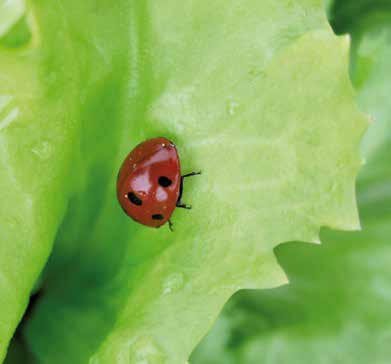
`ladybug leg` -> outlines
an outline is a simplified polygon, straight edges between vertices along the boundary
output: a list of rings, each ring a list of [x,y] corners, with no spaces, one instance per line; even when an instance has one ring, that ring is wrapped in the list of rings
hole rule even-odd
[[[188,210],[192,209],[192,205],[188,205],[182,202],[181,199],[183,191],[183,183],[185,178],[188,177],[199,175],[201,174],[201,171],[197,172],[193,172],[186,174],[182,176],[181,177],[180,190],[178,199],[176,205],[176,207],[183,208]]]
[[[188,205],[179,201],[178,201],[176,205],[176,207],[187,209],[189,210],[193,208],[192,207],[191,205]]]
[[[168,221],[170,231],[173,232],[174,231],[173,226],[173,224],[170,218]]]
[[[195,172],[193,170],[193,172],[186,174],[182,176],[182,179],[188,177],[197,176],[195,175],[200,175],[202,174],[201,171]]]

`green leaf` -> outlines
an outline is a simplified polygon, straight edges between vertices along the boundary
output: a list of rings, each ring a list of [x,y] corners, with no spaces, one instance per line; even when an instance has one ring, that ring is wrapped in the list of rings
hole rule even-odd
[[[367,184],[362,176],[359,186],[360,210],[363,217],[363,231],[358,233],[339,233],[326,230],[321,234],[322,246],[309,247],[301,243],[288,243],[278,248],[277,255],[283,267],[287,270],[291,283],[288,287],[266,291],[243,291],[231,300],[210,333],[196,350],[190,364],[257,364],[261,362],[277,364],[284,363],[326,363],[331,362],[352,364],[387,363],[390,356],[388,343],[390,336],[389,323],[389,308],[391,297],[390,241],[391,231],[391,192],[389,187],[391,183],[390,157],[384,154],[384,158],[375,158],[364,172],[364,176],[381,166],[389,165],[384,173],[389,176]]]
[[[25,5],[24,0],[0,0],[0,38],[6,34],[9,30],[20,18],[24,14],[25,10]]]
[[[364,12],[360,18],[361,28],[353,28],[352,77],[359,91],[358,98],[361,108],[373,115],[373,122],[364,140],[362,148],[367,161],[358,181],[359,208],[363,227],[362,232],[346,233],[324,230],[321,236],[322,246],[309,247],[299,243],[285,244],[277,249],[278,258],[290,278],[291,286],[263,292],[242,292],[231,301],[209,335],[196,350],[191,361],[192,364],[271,363],[342,363],[347,364],[388,363],[391,352],[387,343],[390,339],[389,320],[389,310],[391,298],[390,240],[391,232],[391,108],[388,97],[391,86],[391,24],[389,15],[382,13],[381,20],[377,11],[373,13]],[[340,1],[334,7],[344,9],[350,2]]]
[[[317,242],[320,225],[349,230],[358,228],[354,183],[360,163],[358,145],[367,123],[357,110],[348,74],[348,40],[334,36],[324,15],[321,1],[303,0],[281,2],[245,0],[230,5],[223,1],[198,3],[169,0],[162,6],[155,2],[65,1],[35,1],[29,9],[31,40],[20,48],[5,48],[0,51],[0,75],[7,80],[0,87],[5,106],[0,121],[2,222],[1,251],[0,311],[6,319],[0,329],[1,343],[9,340],[27,302],[28,296],[50,251],[56,233],[56,245],[42,279],[40,298],[26,327],[28,343],[39,363],[184,363],[216,317],[223,304],[237,289],[274,287],[287,281],[272,251],[277,244],[294,239]],[[203,175],[186,183],[184,199],[194,205],[191,212],[179,211],[174,214],[175,234],[164,228],[155,231],[136,224],[124,216],[114,197],[117,169],[127,152],[141,140],[163,134],[176,142],[184,171],[203,169]]]
[[[1,203],[0,210],[1,231],[0,239],[0,360],[5,353],[8,341],[12,336],[27,304],[30,292],[50,252],[57,229],[64,213],[71,185],[63,182],[68,178],[73,152],[72,141],[78,133],[76,125],[72,120],[75,116],[75,84],[68,81],[68,77],[50,66],[48,54],[49,43],[38,47],[33,39],[27,48],[10,50],[1,47],[0,56],[0,196]],[[56,58],[66,59],[68,49],[67,42],[59,34],[56,41],[64,41],[62,45],[63,53]]]
[[[330,9],[329,14],[330,21],[335,31],[340,34],[349,32],[351,33],[355,33],[361,29],[366,29],[365,20],[368,14],[374,15],[380,17],[391,10],[391,3],[387,0],[348,0],[344,1],[338,0],[326,0],[332,3],[329,6]]]

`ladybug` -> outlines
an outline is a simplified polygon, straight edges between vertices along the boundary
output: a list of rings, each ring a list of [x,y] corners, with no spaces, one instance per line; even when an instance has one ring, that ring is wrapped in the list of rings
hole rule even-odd
[[[135,221],[147,226],[158,228],[168,222],[171,231],[172,229],[172,223],[170,218],[176,207],[190,209],[192,207],[181,202],[184,178],[201,174],[201,172],[194,172],[181,176],[179,156],[175,144],[162,136],[144,141],[138,145],[131,151],[122,164],[117,179],[117,197],[120,204],[125,213]]]

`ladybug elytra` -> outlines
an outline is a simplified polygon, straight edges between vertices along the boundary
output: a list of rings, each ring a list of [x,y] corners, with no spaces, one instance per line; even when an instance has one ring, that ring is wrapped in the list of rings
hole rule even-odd
[[[171,230],[172,224],[170,218],[176,207],[191,209],[191,207],[181,202],[181,198],[183,187],[183,178],[200,174],[200,172],[194,172],[181,176],[179,156],[175,145],[169,140],[162,137],[147,140],[136,146],[129,154],[124,161],[119,172],[117,182],[117,197],[120,204],[126,214],[134,220],[144,225],[157,228],[168,222]]]

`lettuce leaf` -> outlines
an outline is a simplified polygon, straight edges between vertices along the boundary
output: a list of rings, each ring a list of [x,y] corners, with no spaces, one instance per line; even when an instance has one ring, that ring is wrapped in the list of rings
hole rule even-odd
[[[361,108],[373,116],[373,122],[361,146],[367,161],[358,180],[359,207],[363,228],[361,232],[347,233],[324,230],[321,235],[322,247],[309,247],[301,243],[284,244],[277,249],[278,260],[287,272],[291,282],[288,287],[267,291],[240,292],[229,303],[213,329],[193,354],[191,364],[276,363],[388,363],[391,353],[387,343],[391,337],[389,327],[391,292],[391,154],[391,108],[388,97],[391,86],[391,13],[379,13],[379,9],[373,12],[363,12],[353,28],[352,79],[359,92],[358,98]],[[345,11],[350,2],[340,1],[335,3],[334,11],[339,9]],[[331,14],[336,19],[341,19],[341,13]],[[356,2],[351,1],[350,6],[356,10]]]
[[[25,4],[23,0],[14,0],[10,1],[2,0],[0,3],[0,38],[4,36],[10,29],[20,18],[25,12]]]
[[[348,73],[349,40],[335,36],[328,24],[320,1],[302,0],[280,2],[247,0],[229,4],[222,0],[211,3],[167,0],[163,6],[153,1],[44,1],[32,2],[23,15],[32,35],[18,47],[19,42],[2,42],[0,54],[0,92],[2,103],[0,119],[0,180],[2,233],[0,243],[0,357],[27,304],[28,297],[47,259],[56,236],[55,248],[37,287],[40,297],[21,330],[38,363],[183,363],[215,319],[226,300],[240,288],[270,288],[287,282],[284,273],[277,263],[272,249],[282,242],[297,239],[317,243],[320,225],[346,229],[358,229],[354,182],[361,163],[357,147],[367,122],[356,107]],[[184,198],[194,206],[191,212],[179,211],[174,214],[175,234],[166,229],[153,230],[137,225],[124,216],[115,199],[115,181],[119,164],[130,149],[141,140],[163,134],[176,142],[185,171],[202,169],[204,175],[187,183]]]

